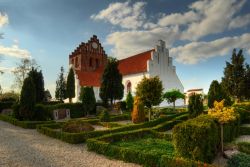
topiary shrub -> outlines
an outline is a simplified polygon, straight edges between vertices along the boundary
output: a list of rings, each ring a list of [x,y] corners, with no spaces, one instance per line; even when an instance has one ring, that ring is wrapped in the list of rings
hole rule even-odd
[[[85,114],[88,115],[92,114],[96,114],[96,101],[94,93],[93,87],[81,87],[80,95],[80,99],[82,103],[84,110]]]
[[[191,118],[197,117],[199,115],[203,112],[203,103],[202,96],[199,94],[192,94],[189,99],[188,110],[190,117]]]
[[[126,107],[129,112],[131,112],[133,110],[133,106],[134,100],[132,95],[130,91],[127,95],[126,100]]]
[[[109,122],[110,120],[110,115],[107,109],[105,109],[101,112],[100,117],[100,121],[105,122]]]
[[[140,123],[145,121],[144,105],[143,104],[140,100],[139,97],[136,96],[134,101],[134,105],[132,113],[132,122],[135,123]]]
[[[62,131],[72,133],[76,133],[85,132],[94,131],[94,127],[90,124],[86,122],[78,121],[69,121],[65,123],[62,128]]]
[[[35,107],[35,109],[34,120],[39,121],[45,121],[53,119],[52,115],[49,111],[48,107],[47,107],[44,105],[40,104],[36,104]]]
[[[229,167],[250,167],[250,155],[243,153],[238,153],[240,154],[233,155],[231,159],[229,159],[227,164],[228,166]]]
[[[220,142],[219,131],[218,126],[215,122],[215,120],[210,116],[206,115],[202,115],[198,117],[184,122],[177,125],[173,128],[173,141],[177,155],[186,158],[194,160],[197,160],[210,163],[214,158],[215,157],[217,152],[217,148]]]

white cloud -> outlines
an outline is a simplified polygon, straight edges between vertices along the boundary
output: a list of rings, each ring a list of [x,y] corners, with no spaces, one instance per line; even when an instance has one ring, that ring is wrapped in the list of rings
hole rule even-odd
[[[250,14],[247,14],[243,16],[239,16],[235,18],[231,21],[229,25],[229,29],[238,28],[246,26],[250,24]]]
[[[1,67],[0,65],[0,71],[3,71],[5,73],[10,73],[16,68],[12,67],[13,68],[7,67]]]
[[[231,37],[227,37],[219,39],[209,42],[192,42],[183,46],[181,46],[174,48],[170,50],[170,55],[175,57],[178,62],[185,64],[195,64],[201,61],[204,61],[210,58],[218,56],[223,56],[227,54],[231,54],[232,49],[235,48],[242,48],[248,51],[249,55],[250,53],[250,33],[247,33],[240,36]]]
[[[142,26],[144,21],[146,17],[145,13],[143,10],[143,9],[146,4],[146,2],[136,2],[132,6],[128,0],[127,2],[121,3],[120,2],[112,3],[105,9],[101,11],[97,14],[92,15],[91,18],[91,19],[96,20],[103,20],[109,22],[114,25],[118,25],[123,28],[130,29],[136,29]]]
[[[166,46],[171,46],[175,39],[178,38],[179,34],[179,30],[178,26],[174,26],[176,27],[162,28],[157,28],[150,30],[136,31],[116,32],[113,33],[107,36],[107,44],[114,45],[114,47],[112,51],[113,56],[117,57],[119,59],[128,57],[140,52],[152,49],[155,45],[158,40],[161,39],[166,41]]]
[[[0,28],[9,23],[8,16],[8,15],[0,12]]]
[[[24,49],[20,49],[18,45],[12,45],[11,47],[7,47],[0,45],[0,55],[13,57],[20,58],[31,58],[30,52],[29,51]]]

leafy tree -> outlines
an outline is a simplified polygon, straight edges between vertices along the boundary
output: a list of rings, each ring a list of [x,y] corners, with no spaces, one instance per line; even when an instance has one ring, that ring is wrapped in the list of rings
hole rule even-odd
[[[67,78],[66,91],[67,97],[69,98],[69,102],[72,103],[72,98],[76,97],[75,96],[75,80],[73,68],[70,68],[70,70]]]
[[[132,95],[130,91],[127,95],[126,100],[126,106],[127,110],[131,112],[133,110],[133,106],[134,100]]]
[[[51,101],[52,97],[50,91],[47,89],[44,93],[44,101],[47,101],[45,102]]]
[[[96,101],[94,92],[93,87],[81,87],[80,95],[80,99],[82,102],[82,103],[84,110],[87,114],[88,116],[90,113],[94,113],[96,106]]]
[[[15,76],[15,81],[13,87],[17,88],[19,90],[21,89],[25,78],[27,77],[29,72],[30,72],[32,68],[36,69],[39,68],[39,67],[34,59],[31,59],[25,58],[20,60],[22,61],[16,65],[18,66],[13,70],[14,78]]]
[[[0,101],[3,102],[17,102],[19,99],[19,94],[14,92],[15,91],[10,91],[12,92],[7,92],[0,94]]]
[[[34,108],[36,101],[36,91],[35,86],[31,77],[27,77],[24,81],[24,83],[22,87],[20,98],[20,115],[22,119],[27,120],[32,120],[34,115]]]
[[[208,106],[209,108],[213,108],[214,101],[220,101],[224,99],[225,99],[225,104],[228,106],[232,104],[230,103],[232,103],[230,98],[229,95],[227,95],[220,83],[216,80],[213,80],[211,84],[210,83],[210,87],[208,93]]]
[[[132,122],[135,123],[140,123],[145,121],[144,105],[140,99],[140,98],[136,96],[134,101],[134,105],[132,113]]]
[[[245,86],[245,70],[244,63],[245,59],[243,54],[243,50],[241,49],[237,54],[235,48],[232,53],[231,62],[226,62],[226,66],[224,69],[224,76],[222,79],[222,84],[224,88],[228,94],[234,97],[238,100],[241,101],[244,96]]]
[[[55,97],[57,100],[64,101],[62,100],[66,99],[66,84],[64,76],[64,69],[65,68],[61,67],[61,70],[57,80],[56,83]]]
[[[201,95],[199,94],[194,94],[196,93],[192,94],[189,98],[188,110],[190,118],[192,118],[196,117],[202,113],[203,111],[203,100]]]
[[[223,146],[223,138],[224,140],[223,133],[223,126],[224,124],[236,119],[236,115],[233,108],[224,107],[224,100],[223,100],[220,102],[215,101],[214,104],[214,108],[208,110],[208,114],[215,118],[220,123],[221,129],[220,127],[221,131],[221,149],[222,153],[224,151]]]
[[[173,89],[173,90],[168,91],[163,95],[163,99],[164,97],[168,102],[169,103],[173,103],[173,106],[175,112],[175,101],[178,99],[184,99],[185,97],[185,95],[178,90]]]
[[[35,84],[36,94],[36,103],[40,103],[40,102],[44,101],[44,82],[43,75],[41,70],[39,71],[36,69],[32,68],[30,72],[28,73],[28,77],[29,77],[33,79],[34,86]]]
[[[163,88],[162,83],[158,76],[150,78],[146,78],[145,75],[142,80],[138,83],[136,90],[136,95],[149,110],[149,120],[151,120],[151,114],[152,106],[154,106],[159,105],[162,101]]]
[[[113,104],[114,100],[119,100],[123,98],[123,93],[124,87],[122,83],[122,74],[119,72],[118,67],[118,63],[117,59],[113,58],[109,58],[102,77],[100,91],[100,96],[104,103],[107,104],[108,100],[110,100],[111,106],[113,109]]]

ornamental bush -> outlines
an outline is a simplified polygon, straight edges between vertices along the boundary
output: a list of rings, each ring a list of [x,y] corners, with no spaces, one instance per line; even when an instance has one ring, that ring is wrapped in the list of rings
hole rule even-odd
[[[126,100],[126,107],[129,112],[131,112],[133,110],[133,106],[134,100],[132,95],[130,91],[127,95]]]
[[[241,153],[233,155],[231,159],[230,158],[227,164],[228,164],[228,167],[250,167],[250,162],[249,164],[250,160],[250,155],[244,153]]]
[[[94,93],[93,87],[81,87],[80,98],[81,101],[84,109],[85,114],[88,115],[92,114],[96,114],[96,101]]]
[[[189,113],[191,118],[197,117],[199,115],[203,112],[203,103],[202,96],[199,94],[195,94],[191,95],[189,99],[188,110]]]
[[[218,125],[217,125],[212,117],[207,115],[201,115],[196,118],[186,121],[177,125],[173,128],[173,141],[177,155],[186,158],[194,160],[197,160],[210,163],[214,158],[216,155],[218,146],[220,141]]]
[[[134,101],[134,105],[132,113],[132,122],[135,123],[140,123],[145,121],[145,119],[144,106],[139,97],[136,96]]]
[[[94,129],[90,123],[79,121],[69,121],[65,123],[62,128],[62,131],[71,133],[75,133],[86,132],[93,131]]]

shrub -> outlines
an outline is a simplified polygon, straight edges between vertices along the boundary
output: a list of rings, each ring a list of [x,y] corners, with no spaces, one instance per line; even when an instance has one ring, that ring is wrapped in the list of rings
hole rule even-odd
[[[96,102],[95,95],[93,89],[93,87],[81,87],[80,98],[81,101],[86,115],[95,114],[96,114]]]
[[[250,135],[250,127],[248,126],[247,126],[244,125],[240,127],[240,135]]]
[[[145,121],[144,105],[143,104],[139,98],[139,97],[136,96],[134,101],[134,105],[132,115],[132,122],[135,123],[140,123]]]
[[[117,103],[120,103],[120,107],[122,111],[126,111],[127,110],[126,106],[126,104],[127,106],[126,101],[121,101]]]
[[[45,121],[53,119],[52,115],[49,111],[49,108],[44,105],[40,104],[36,104],[35,107],[35,109],[34,120],[41,121]]]
[[[67,122],[63,125],[62,130],[65,132],[74,133],[87,132],[95,130],[93,129],[95,128],[91,126],[91,124],[85,122],[79,121],[69,121]]]
[[[129,112],[131,112],[133,110],[133,106],[134,100],[132,95],[130,91],[129,92],[127,95],[126,100],[126,107]]]
[[[105,122],[109,122],[110,120],[110,116],[108,110],[105,109],[105,111],[104,109],[100,115],[100,121]]]
[[[0,102],[13,102],[11,103],[17,102],[19,98],[19,94],[12,92],[5,92],[7,93],[0,94]]]
[[[2,110],[5,109],[11,109],[13,104],[15,103],[13,102],[0,102],[0,114]]]
[[[250,155],[248,155],[244,153],[238,153],[240,154],[233,155],[231,159],[230,158],[227,164],[228,164],[228,167],[250,167],[250,162],[249,164],[250,160]]]
[[[70,117],[73,118],[79,118],[84,116],[84,109],[82,104],[80,103],[64,103],[55,105],[49,107],[50,112],[54,111],[52,110],[61,109],[69,109],[70,111]]]
[[[198,117],[184,122],[177,125],[173,128],[173,142],[175,147],[176,153],[180,156],[194,160],[197,160],[205,162],[211,162],[215,156],[216,155],[217,147],[219,144],[219,133],[218,126],[215,122],[213,118],[207,115],[202,115]]]
[[[52,105],[63,104],[65,102],[61,101],[45,101],[40,104],[47,105]]]
[[[237,143],[237,144],[239,151],[249,154],[250,154],[250,143],[248,142],[241,142]]]
[[[203,112],[203,103],[202,96],[199,94],[195,94],[191,95],[189,99],[188,110],[189,113],[191,118],[197,117],[199,115]]]

